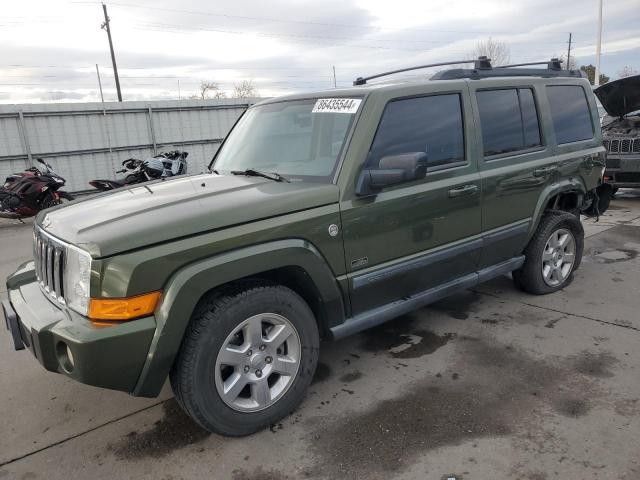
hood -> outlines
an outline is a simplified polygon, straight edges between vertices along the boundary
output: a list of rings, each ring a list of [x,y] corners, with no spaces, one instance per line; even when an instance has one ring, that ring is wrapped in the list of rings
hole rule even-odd
[[[594,92],[609,115],[619,117],[640,109],[640,75],[636,75],[609,82],[595,89]]]
[[[298,182],[275,182],[264,178],[228,175],[202,174],[122,189],[50,210],[38,217],[37,222],[51,234],[74,245],[82,245],[95,257],[102,257],[182,237],[338,202],[338,186],[332,185]]]

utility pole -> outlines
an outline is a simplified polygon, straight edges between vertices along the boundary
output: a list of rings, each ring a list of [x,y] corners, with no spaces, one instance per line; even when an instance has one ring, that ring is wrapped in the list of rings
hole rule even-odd
[[[566,69],[569,70],[570,70],[571,49],[572,38],[572,34],[570,31],[569,36],[568,45],[567,62]]]
[[[336,75],[335,65],[334,67],[333,65],[333,76],[334,88],[337,88]]]
[[[104,3],[102,4],[104,15],[105,20],[101,27],[101,28],[106,30],[108,37],[112,63],[115,79],[118,101],[122,103],[122,98],[120,85],[113,45],[110,28],[110,20],[107,13],[107,7]]]
[[[101,102],[103,106],[103,110],[104,108],[104,98],[103,93],[101,79],[98,64],[95,64],[96,68],[97,76],[101,98]]]
[[[598,0],[598,31],[596,49],[596,62],[595,71],[594,86],[599,86],[600,82],[600,61],[601,53],[602,31],[602,16],[603,2],[602,0]]]

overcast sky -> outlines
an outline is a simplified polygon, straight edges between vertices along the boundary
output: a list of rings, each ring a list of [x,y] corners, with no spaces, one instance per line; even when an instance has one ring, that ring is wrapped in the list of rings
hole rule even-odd
[[[197,91],[201,80],[216,80],[222,89],[231,91],[234,82],[251,78],[263,97],[333,86],[333,65],[336,70],[338,86],[349,86],[355,77],[397,67],[464,58],[477,41],[491,37],[508,43],[512,62],[535,61],[566,53],[569,32],[573,32],[573,53],[581,64],[595,63],[597,0],[560,1],[556,0],[330,0],[314,1],[180,0],[107,1],[124,100],[187,98]],[[0,103],[68,101],[95,101],[100,99],[95,64],[100,67],[106,102],[117,99],[106,34],[100,27],[104,17],[100,2],[49,0],[3,0],[0,21]],[[626,64],[640,71],[640,0],[604,0],[602,72],[615,79]]]

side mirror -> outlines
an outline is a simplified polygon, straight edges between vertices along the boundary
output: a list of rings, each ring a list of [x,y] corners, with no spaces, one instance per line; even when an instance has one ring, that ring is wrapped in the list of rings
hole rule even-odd
[[[413,181],[425,178],[427,167],[427,154],[424,152],[413,152],[411,153],[387,156],[380,159],[378,168],[374,169],[364,169],[359,175],[355,191],[356,195],[361,196],[371,195],[377,193],[386,187],[394,185]]]

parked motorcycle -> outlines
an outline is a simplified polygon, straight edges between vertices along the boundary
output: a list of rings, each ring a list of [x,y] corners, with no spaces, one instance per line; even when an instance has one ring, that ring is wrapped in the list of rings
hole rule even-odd
[[[175,151],[166,152],[144,160],[130,158],[122,162],[124,168],[116,172],[116,174],[126,173],[125,177],[119,180],[113,180],[97,179],[88,183],[98,190],[105,191],[116,189],[129,185],[143,183],[151,180],[170,177],[185,174],[187,171],[187,164],[186,159],[188,152],[173,150]]]
[[[6,177],[3,187],[6,188],[11,184],[18,180],[22,179],[22,178],[36,175],[41,173],[36,167],[31,167],[24,171],[24,172],[12,174]]]
[[[66,180],[54,172],[51,166],[39,158],[37,161],[43,168],[32,167],[20,174],[11,175],[0,190],[0,218],[20,219],[36,215],[39,211],[74,199],[68,192],[58,190],[66,184]]]

